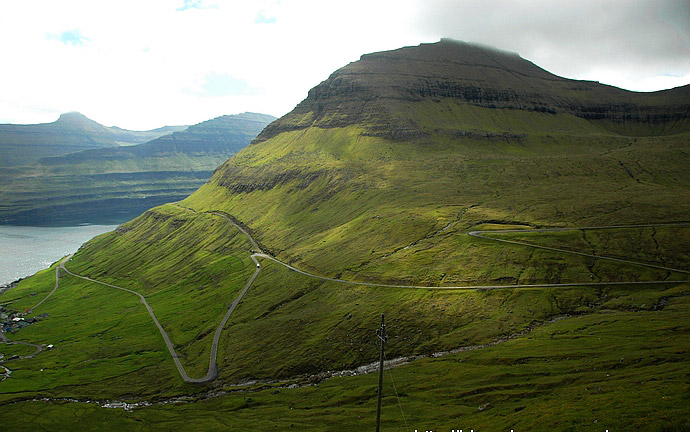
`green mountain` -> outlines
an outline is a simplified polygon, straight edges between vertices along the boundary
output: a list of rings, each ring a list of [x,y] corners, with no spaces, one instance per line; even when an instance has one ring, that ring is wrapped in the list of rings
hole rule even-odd
[[[690,333],[690,204],[683,197],[690,196],[688,87],[644,94],[554,76],[516,55],[476,45],[446,41],[367,55],[335,72],[290,113],[266,127],[254,142],[226,161],[199,190],[181,202],[157,207],[84,245],[61,269],[55,264],[1,295],[6,309],[51,315],[8,336],[12,341],[55,345],[30,357],[33,347],[19,344],[0,346],[4,354],[19,356],[2,364],[12,372],[0,385],[0,420],[9,427],[25,425],[28,419],[44,428],[183,430],[357,430],[375,427],[379,341],[375,333],[385,313],[389,368],[384,377],[381,430],[686,430],[690,425],[687,408],[688,340]]]
[[[154,139],[160,136],[185,129],[187,126],[169,126],[149,131],[131,131],[115,127],[106,127],[76,112],[61,114],[59,119],[53,123],[29,125],[0,124],[0,166],[5,167],[23,165],[35,162],[40,158],[61,155],[88,149],[102,148],[138,144]]]
[[[420,256],[402,248],[453,224],[467,226],[490,219],[539,226],[566,226],[687,220],[690,204],[677,202],[688,186],[683,149],[690,129],[690,86],[647,94],[635,93],[591,82],[573,81],[555,76],[512,53],[444,40],[440,43],[368,55],[336,72],[315,88],[292,112],[268,126],[247,150],[228,160],[186,204],[200,210],[219,209],[234,215],[254,230],[257,238],[285,259],[332,275],[350,271],[375,278],[424,282],[475,281],[470,269],[435,258],[457,248],[445,243],[424,251],[425,260],[409,265]]]
[[[222,116],[157,138],[143,144],[92,149],[42,159],[30,166],[7,168],[0,176],[0,222],[18,224],[35,224],[65,222],[84,222],[103,219],[104,214],[114,214],[114,220],[122,220],[122,214],[135,216],[151,207],[186,197],[206,181],[217,166],[249,143],[275,117],[259,114],[246,113],[238,115]]]

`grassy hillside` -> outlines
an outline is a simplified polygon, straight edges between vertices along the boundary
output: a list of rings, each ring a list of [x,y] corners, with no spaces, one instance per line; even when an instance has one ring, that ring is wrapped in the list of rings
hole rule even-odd
[[[246,113],[240,115],[219,117],[139,145],[87,150],[56,157],[44,158],[34,165],[8,168],[0,176],[0,222],[17,224],[32,224],[53,223],[57,221],[78,223],[101,219],[103,214],[122,212],[138,215],[146,209],[167,202],[182,199],[194,191],[209,178],[214,169],[232,154],[247,145],[273,117],[259,114]]]
[[[672,301],[661,311],[608,311],[587,316],[567,318],[500,345],[438,358],[421,360],[386,373],[382,414],[382,430],[505,430],[577,430],[588,431],[645,429],[657,431],[680,431],[687,427],[687,376],[686,349],[678,340],[689,336],[687,327],[689,306],[686,297]],[[375,418],[376,374],[333,378],[311,386],[288,388],[271,384],[244,391],[194,398],[189,401],[130,409],[105,409],[93,403],[32,401],[3,406],[0,416],[8,427],[23,425],[22,420],[32,417],[35,424],[48,430],[75,428],[75,417],[81,430],[105,429],[114,430],[226,430],[236,428],[244,430],[291,429],[341,431],[373,428]]]
[[[353,430],[374,428],[376,375],[355,372],[379,357],[375,331],[384,312],[388,323],[387,358],[401,364],[386,374],[382,430],[687,430],[690,425],[687,403],[688,349],[690,206],[682,197],[690,195],[687,118],[680,116],[685,89],[637,97],[611,88],[557,78],[516,56],[444,42],[368,56],[338,71],[318,87],[293,112],[268,126],[255,142],[226,161],[198,191],[179,203],[159,207],[86,244],[65,266],[73,272],[142,293],[151,305],[190,375],[202,376],[207,368],[213,334],[231,302],[255,270],[251,243],[225,217],[234,220],[256,239],[262,250],[304,271],[365,285],[320,279],[260,257],[260,273],[223,330],[218,349],[218,379],[203,385],[184,384],[147,312],[134,295],[63,274],[57,293],[31,313],[52,315],[12,335],[9,339],[56,346],[33,357],[3,363],[14,372],[0,384],[0,419],[9,426],[29,417],[45,429],[77,428],[215,430]],[[25,310],[53,288],[52,269],[28,279],[0,296],[10,309]],[[489,76],[479,96],[468,89],[476,76]],[[140,403],[129,410],[101,408],[111,401]],[[571,230],[539,232],[497,231],[560,226]],[[529,91],[515,84],[516,75],[536,84]],[[496,230],[482,238],[468,235],[477,230]],[[588,92],[565,91],[566,86],[587,86]],[[381,283],[424,286],[430,289],[376,285]],[[582,110],[573,109],[574,95],[579,95]],[[616,102],[597,116],[597,107]],[[528,244],[497,243],[499,238]]]
[[[624,429],[636,424],[682,424],[683,374],[687,373],[685,316],[690,285],[646,287],[583,287],[532,289],[430,291],[347,286],[295,274],[274,263],[264,261],[262,273],[226,327],[219,356],[220,378],[205,386],[183,385],[148,315],[134,296],[62,275],[58,292],[33,313],[49,312],[52,316],[9,337],[14,340],[56,345],[32,359],[4,363],[14,371],[3,384],[2,399],[6,402],[40,397],[71,398],[83,403],[25,401],[3,406],[1,417],[6,425],[42,409],[55,413],[40,422],[52,431],[70,424],[75,413],[89,417],[84,429],[142,422],[142,428],[221,429],[230,425],[252,429],[291,424],[314,430],[347,430],[355,425],[371,424],[375,407],[375,375],[325,379],[323,372],[353,368],[374,361],[378,353],[373,331],[382,310],[388,318],[388,358],[430,354],[462,347],[477,347],[460,353],[415,362],[392,370],[400,402],[395,397],[390,374],[386,376],[384,419],[387,429],[404,429],[404,422],[417,427],[451,427],[458,422],[474,428],[520,427],[532,430],[563,429],[578,423],[583,430],[598,430],[599,425]],[[250,245],[223,218],[165,205],[87,244],[68,265],[70,270],[144,293],[180,351],[185,368],[194,376],[204,375],[212,330],[254,265],[248,259]],[[30,307],[53,285],[52,269],[28,279],[2,297],[15,310]],[[82,402],[115,400],[159,402],[181,395],[193,395],[187,403],[139,408],[131,412],[105,409]],[[659,399],[652,387],[639,388],[642,381],[662,389],[666,399]],[[623,418],[616,405],[631,407]],[[167,422],[159,423],[164,412]]]
[[[442,132],[417,141],[392,141],[364,135],[354,127],[285,132],[268,142],[256,144],[229,160],[202,189],[184,202],[197,210],[223,209],[247,224],[259,240],[280,257],[330,275],[351,274],[389,280],[444,283],[494,281],[512,277],[508,274],[488,274],[485,260],[476,259],[475,244],[457,235],[483,222],[519,223],[531,226],[577,226],[686,221],[690,210],[686,202],[677,198],[688,194],[690,182],[686,174],[688,134],[662,137],[631,138],[599,133],[592,125],[579,136],[547,129],[540,133],[527,133],[528,127],[506,133],[524,133],[524,137],[445,137]],[[536,125],[542,117],[550,114],[525,114]],[[477,109],[479,114],[494,115],[490,110]]]

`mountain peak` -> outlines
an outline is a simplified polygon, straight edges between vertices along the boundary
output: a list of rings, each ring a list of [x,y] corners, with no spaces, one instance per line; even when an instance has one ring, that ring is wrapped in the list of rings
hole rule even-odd
[[[71,126],[81,126],[88,125],[92,126],[97,125],[103,127],[103,126],[93,120],[78,112],[74,111],[61,114],[56,123],[59,124]]]
[[[371,75],[375,75],[384,86],[399,88],[423,85],[430,82],[460,84],[464,87],[475,86],[486,88],[518,88],[526,86],[516,76],[523,76],[540,80],[563,79],[548,72],[513,52],[505,51],[491,46],[448,39],[442,39],[441,41],[362,55],[359,61],[351,63],[335,72],[331,77],[347,75],[367,75],[366,80],[371,81]]]
[[[487,58],[492,59],[502,58],[527,62],[526,60],[520,57],[518,53],[503,50],[489,45],[478,43],[461,41],[448,38],[442,38],[439,42],[429,43],[425,43],[415,46],[409,46],[393,50],[365,54],[360,57],[360,61],[373,58],[404,58],[410,60],[451,60],[463,63],[486,63]]]
[[[271,124],[256,138],[255,142],[265,141],[283,131],[306,128],[310,126],[333,127],[361,124],[371,131],[386,129],[411,130],[414,126],[399,114],[391,111],[401,104],[426,100],[453,99],[460,102],[487,107],[548,110],[549,99],[535,94],[536,89],[545,87],[544,82],[567,81],[542,69],[515,53],[500,50],[489,46],[446,39],[440,41],[362,55],[359,60],[351,63],[332,73],[329,78],[310,90],[307,97],[288,115]]]
[[[88,118],[79,112],[75,111],[72,111],[61,114],[58,120],[59,121],[66,121],[75,120],[88,119]]]
[[[438,42],[367,54],[331,74],[329,78],[310,90],[307,97],[289,114],[271,124],[255,139],[255,143],[265,141],[282,132],[314,126],[324,128],[341,127],[357,124],[365,128],[369,134],[400,137],[404,136],[415,137],[422,133],[415,118],[408,117],[406,106],[419,102],[446,102],[489,109],[515,110],[555,114],[563,113],[590,120],[606,120],[621,124],[629,120],[657,123],[675,122],[687,118],[687,104],[683,102],[684,89],[664,92],[665,101],[655,95],[639,94],[593,82],[568,79],[553,74],[514,53],[484,45],[446,39]],[[627,110],[634,105],[636,110],[634,115]]]

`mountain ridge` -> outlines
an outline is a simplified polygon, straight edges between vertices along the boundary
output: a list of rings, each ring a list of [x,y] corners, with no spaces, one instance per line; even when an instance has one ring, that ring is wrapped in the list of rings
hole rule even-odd
[[[337,70],[324,81],[309,91],[308,96],[288,115],[268,127],[255,139],[255,143],[267,140],[283,131],[304,129],[310,125],[322,127],[335,127],[364,122],[375,124],[374,129],[384,127],[388,122],[404,129],[415,129],[413,122],[388,109],[386,102],[390,100],[417,101],[427,98],[442,99],[448,98],[481,107],[570,114],[589,120],[600,120],[613,133],[625,133],[625,122],[651,122],[676,133],[690,130],[687,120],[690,109],[690,85],[668,90],[646,93],[633,92],[590,81],[571,80],[557,76],[524,59],[517,54],[468,43],[445,39],[440,42],[363,55],[360,59]]]
[[[120,127],[116,125],[112,126],[106,126],[90,118],[78,111],[69,111],[60,114],[58,118],[54,122],[40,123],[0,123],[0,126],[13,126],[22,127],[60,124],[65,125],[74,125],[85,124],[96,125],[104,128],[126,132],[138,133],[173,131],[181,130],[188,127],[187,125],[168,125],[146,130],[134,130]]]
[[[638,94],[603,85],[559,78],[514,54],[448,41],[367,55],[331,74],[289,113],[267,126],[251,144],[216,170],[211,180],[185,201],[199,211],[216,205],[257,231],[257,240],[270,245],[262,236],[272,239],[276,252],[292,254],[282,258],[298,260],[324,272],[332,260],[345,260],[338,250],[352,250],[352,260],[330,274],[367,263],[367,242],[352,236],[357,229],[378,240],[376,256],[406,246],[400,232],[391,225],[382,228],[387,234],[375,231],[367,215],[381,212],[380,206],[393,206],[403,212],[416,211],[415,217],[398,222],[414,233],[408,244],[452,220],[451,207],[471,208],[480,220],[510,220],[517,211],[531,224],[578,223],[591,215],[600,215],[600,208],[629,209],[622,219],[634,224],[635,208],[648,207],[648,216],[663,217],[663,211],[646,198],[657,185],[653,174],[661,161],[678,151],[682,136],[690,131],[689,99],[682,98],[690,86],[648,94]],[[653,166],[629,168],[627,155],[614,162],[604,156],[640,137],[670,137],[649,162]],[[602,193],[576,205],[561,192],[579,184],[586,184]],[[526,83],[494,67],[496,57],[505,65],[509,60],[538,78]],[[428,82],[449,83],[449,75],[456,83],[514,83],[516,88],[476,87],[468,93],[450,85],[431,86]],[[515,107],[512,103],[550,93],[555,101],[573,102],[571,111],[557,110],[539,100]],[[534,182],[554,204],[529,204],[537,198],[521,190]],[[608,196],[604,183],[636,182],[617,196]],[[610,93],[624,102],[603,105],[598,114],[599,96]],[[667,173],[682,177],[682,170],[675,161],[667,160]],[[670,206],[665,217],[682,215],[682,209]],[[441,220],[432,215],[437,207],[447,207]],[[452,61],[465,57],[466,66],[458,69]],[[642,97],[650,110],[645,112],[635,100]],[[454,185],[467,182],[474,186],[466,191]],[[310,245],[309,238],[323,238],[327,241]],[[661,191],[671,203],[671,187]],[[548,186],[535,178],[554,178]],[[334,234],[346,229],[349,234],[339,239]],[[510,194],[510,207],[499,197]],[[491,74],[477,63],[490,65]],[[612,178],[600,177],[606,170]],[[533,167],[531,158],[540,158]],[[673,187],[683,189],[683,181]]]
[[[99,219],[99,214],[111,215],[123,212],[118,222],[126,215],[133,217],[148,208],[184,198],[206,181],[217,166],[249,143],[274,117],[255,113],[221,116],[157,138],[141,144],[82,150],[64,155],[40,158],[34,165],[7,168],[0,176],[0,222],[12,224],[81,223]],[[68,115],[60,121],[81,123],[91,121],[80,115]]]
[[[39,162],[45,165],[53,165],[63,163],[76,163],[83,160],[105,158],[128,158],[152,156],[157,154],[172,153],[216,153],[229,154],[237,152],[244,147],[247,133],[252,134],[261,126],[275,119],[273,116],[247,112],[242,114],[232,115],[224,115],[192,125],[181,131],[176,131],[137,145],[103,149],[91,149],[55,157],[43,158]]]
[[[0,124],[0,165],[5,167],[25,165],[36,162],[39,158],[63,155],[88,149],[115,147],[142,143],[172,132],[186,129],[188,126],[167,126],[149,131],[132,131],[120,128],[104,126],[78,112],[62,113],[55,122],[34,124]]]

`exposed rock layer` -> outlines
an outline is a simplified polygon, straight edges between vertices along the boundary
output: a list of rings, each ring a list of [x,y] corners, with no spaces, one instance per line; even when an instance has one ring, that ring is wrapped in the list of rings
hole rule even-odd
[[[253,142],[264,141],[285,131],[302,129],[312,126],[328,128],[359,124],[366,125],[372,133],[393,138],[416,138],[421,133],[412,121],[391,110],[397,101],[412,102],[450,98],[459,102],[487,108],[501,108],[549,113],[568,113],[584,119],[617,123],[634,122],[662,125],[687,120],[690,116],[690,86],[650,93],[635,93],[595,82],[571,80],[554,75],[515,54],[481,46],[443,39],[438,43],[402,48],[397,50],[363,55],[360,59],[336,71],[326,80],[309,91],[308,97],[289,114],[268,126]]]

